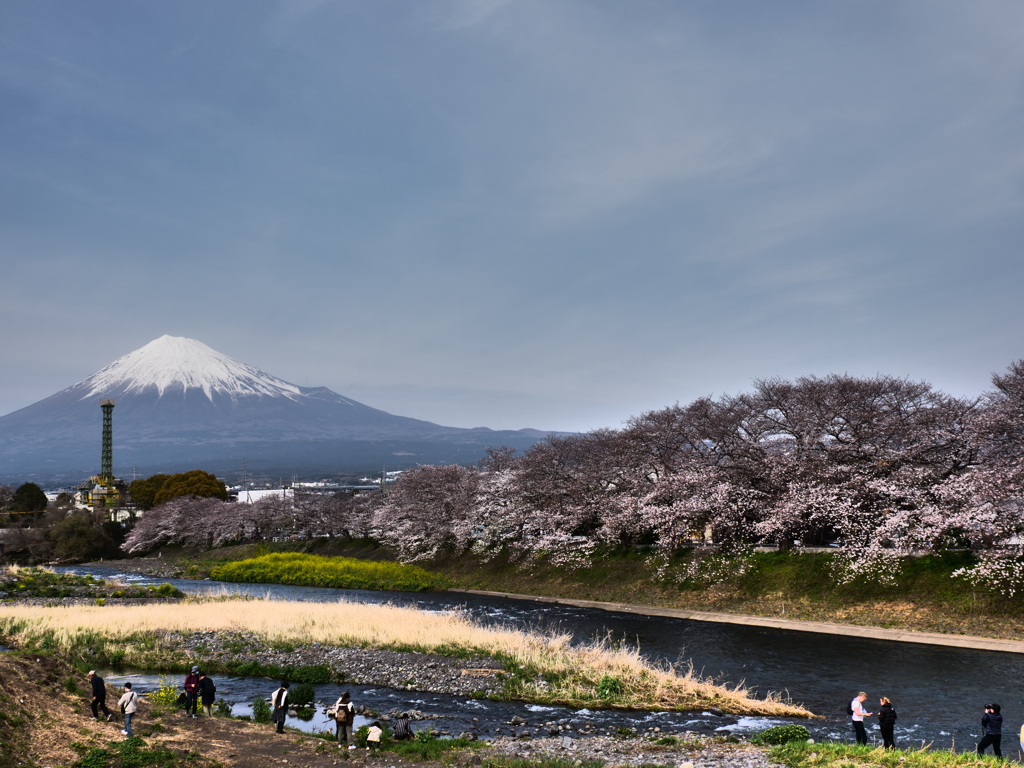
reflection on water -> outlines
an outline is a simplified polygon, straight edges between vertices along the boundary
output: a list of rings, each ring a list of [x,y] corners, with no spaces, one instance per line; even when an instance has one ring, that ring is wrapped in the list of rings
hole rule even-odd
[[[415,605],[426,610],[462,609],[481,622],[571,633],[578,642],[607,637],[636,644],[653,660],[690,662],[696,672],[724,683],[744,685],[761,696],[774,691],[801,703],[827,719],[809,726],[816,736],[852,740],[852,731],[845,713],[847,703],[859,690],[867,691],[872,706],[881,695],[891,698],[900,716],[895,733],[900,744],[968,745],[979,738],[979,724],[985,703],[1001,703],[1008,743],[1024,715],[1020,682],[1024,677],[1024,655],[952,648],[659,617],[648,617],[544,603],[450,593],[401,593],[161,579],[124,574],[110,568],[78,567],[67,570],[147,584],[168,581],[188,593],[233,593],[287,600],[329,602],[338,600]],[[386,706],[465,714],[479,706],[491,708],[499,721],[518,713],[532,721],[571,718],[647,727],[661,723],[707,729],[722,725],[715,717],[637,713],[573,713],[564,709],[542,714],[514,705],[461,701],[411,692],[378,690],[374,695],[394,702]],[[409,697],[421,697],[431,705],[414,704]],[[753,721],[742,719],[734,728],[747,728]]]

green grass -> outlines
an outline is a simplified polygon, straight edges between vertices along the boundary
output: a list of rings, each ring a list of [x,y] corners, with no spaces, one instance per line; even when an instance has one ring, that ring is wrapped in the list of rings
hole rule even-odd
[[[164,584],[157,587],[134,587],[110,583],[89,575],[59,574],[43,568],[10,568],[0,571],[0,591],[8,594],[6,601],[34,598],[82,598],[97,601],[113,598],[127,598],[184,597],[184,593],[169,584]]]
[[[341,557],[329,557],[299,553],[276,553],[217,566],[211,572],[211,578],[231,582],[292,584],[305,586],[404,591],[423,591],[444,589],[451,585],[446,577],[428,572],[420,567],[388,562],[377,562]]]
[[[70,745],[82,754],[81,758],[73,764],[75,768],[143,768],[149,766],[156,768],[198,768],[202,766],[211,766],[212,762],[193,752],[182,755],[163,746],[149,747],[144,740],[138,737],[131,737],[119,742],[110,742],[107,748],[93,747],[77,744]]]
[[[811,735],[805,726],[793,724],[788,724],[769,728],[757,734],[750,740],[752,744],[763,745],[777,745],[786,744],[795,741],[806,741],[810,739]]]
[[[736,580],[736,584],[745,595],[753,597],[775,593],[799,594],[819,601],[840,600],[844,601],[874,599],[911,594],[917,596],[950,601],[969,601],[977,597],[977,589],[964,580],[950,577],[954,570],[971,565],[975,562],[975,554],[965,551],[955,551],[915,558],[905,558],[893,584],[885,584],[874,578],[859,579],[848,585],[835,585],[831,573],[832,553],[758,552],[751,556],[753,568]]]
[[[780,763],[791,768],[828,768],[832,766],[839,768],[990,768],[1003,763],[990,756],[978,756],[973,750],[957,753],[947,750],[916,749],[894,750],[829,742],[812,744],[804,742],[793,742],[771,748],[769,756],[773,763]]]
[[[398,742],[391,742],[382,746],[382,750],[394,753],[411,760],[420,761],[439,761],[444,753],[459,749],[478,748],[484,746],[479,742],[474,742],[464,738],[450,739],[417,739]]]

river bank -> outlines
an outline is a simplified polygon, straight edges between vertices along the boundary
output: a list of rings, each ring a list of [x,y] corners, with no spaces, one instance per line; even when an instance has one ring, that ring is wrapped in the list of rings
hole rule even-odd
[[[1024,654],[1024,641],[987,638],[961,635],[952,635],[820,622],[725,613],[666,608],[646,605],[630,605],[597,601],[547,597],[481,590],[453,589],[453,592],[541,602],[578,607],[595,608],[612,612],[650,616],[657,616],[718,623],[724,623],[821,634],[835,635],[960,648],[965,648]]]
[[[696,768],[768,768],[767,750],[733,739],[703,736],[683,730],[584,736],[549,736],[526,739],[514,735],[493,737],[472,743],[472,747],[443,752],[426,761],[389,751],[371,754],[364,750],[340,749],[334,741],[290,731],[279,736],[272,727],[228,718],[183,718],[177,709],[157,706],[144,697],[133,722],[138,742],[125,743],[120,719],[110,722],[91,720],[84,676],[55,657],[0,653],[0,694],[9,702],[0,721],[0,768],[31,765],[76,765],[89,754],[91,763],[105,765],[128,748],[138,763],[166,768],[185,765],[195,768],[233,767],[264,768],[297,765],[307,768],[326,768],[340,765],[398,768],[456,766],[471,768],[555,768],[692,764]],[[107,684],[107,704],[113,709],[121,690]],[[139,762],[139,752],[149,759]]]
[[[901,713],[896,735],[900,743],[946,747],[970,742],[976,729],[975,702],[1000,701],[1010,722],[1024,717],[1013,682],[1024,676],[1024,655],[880,640],[842,635],[822,635],[749,625],[690,621],[686,619],[613,612],[544,600],[514,600],[463,593],[399,593],[172,580],[174,585],[190,594],[238,593],[291,602],[321,602],[333,605],[342,600],[363,604],[406,604],[432,612],[459,611],[486,625],[573,634],[574,642],[587,643],[598,637],[637,648],[656,665],[684,664],[704,676],[728,683],[742,682],[760,696],[775,690],[826,718],[805,723],[817,740],[849,737],[848,717],[839,708],[847,691],[867,690],[871,696],[889,695]],[[428,704],[416,708],[458,715],[459,710],[481,709],[492,723],[497,712],[504,721],[513,713],[534,719],[520,704],[448,699],[438,695],[423,695]],[[665,725],[667,719],[684,726],[693,715],[632,715],[627,711],[594,710],[596,717],[583,719],[602,726],[625,722],[632,726]],[[114,569],[92,568],[77,571],[103,578],[118,578]],[[380,694],[366,691],[383,711],[392,707],[384,688]],[[235,701],[250,701],[252,693],[262,693],[265,683],[235,695]],[[723,718],[705,718],[703,723],[690,729],[719,729]],[[165,579],[128,575],[126,580],[137,583],[162,583]],[[557,717],[575,717],[569,711]]]
[[[251,675],[287,675],[297,681],[310,674],[335,679],[361,667],[358,652],[374,652],[362,662],[363,675],[381,675],[388,685],[411,690],[432,684],[474,697],[522,701],[557,706],[687,711],[715,708],[727,713],[776,716],[810,716],[807,711],[771,695],[758,700],[739,687],[714,684],[697,676],[690,669],[651,663],[634,648],[615,647],[603,641],[575,645],[568,634],[548,634],[476,624],[460,611],[437,613],[406,607],[352,603],[303,603],[233,598],[208,598],[161,606],[8,607],[0,615],[0,640],[17,648],[48,648],[84,666],[101,664],[178,672],[198,663],[208,670]],[[428,654],[457,660],[442,666]],[[386,659],[382,652],[393,652],[405,655]]]
[[[895,583],[885,584],[873,578],[846,585],[832,584],[828,553],[757,553],[747,565],[718,582],[701,586],[672,580],[657,572],[638,552],[600,558],[592,566],[571,571],[543,564],[527,569],[502,561],[479,562],[471,558],[444,559],[420,565],[450,580],[456,589],[539,598],[698,612],[708,614],[778,620],[765,626],[788,626],[792,621],[829,626],[873,628],[884,632],[863,635],[917,641],[929,635],[1017,641],[1024,636],[1024,601],[1009,599],[952,577],[953,571],[969,562],[970,553],[952,553],[907,561]],[[133,558],[96,564],[160,578],[205,578],[218,565],[270,551],[288,551],[313,546],[317,552],[371,560],[388,559],[388,552],[370,544],[286,543],[236,546],[205,552],[184,552],[167,547],[161,557]],[[676,571],[686,563],[675,563]]]

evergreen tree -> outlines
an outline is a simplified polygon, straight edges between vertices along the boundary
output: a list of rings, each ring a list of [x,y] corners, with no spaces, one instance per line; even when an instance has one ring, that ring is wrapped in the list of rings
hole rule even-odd
[[[167,479],[156,494],[153,502],[158,505],[177,497],[186,496],[206,497],[227,500],[228,496],[225,484],[213,475],[201,470],[195,470],[177,474]]]
[[[37,512],[46,510],[48,502],[46,495],[39,486],[34,483],[28,482],[18,487],[15,491],[11,500],[11,511],[18,512]]]

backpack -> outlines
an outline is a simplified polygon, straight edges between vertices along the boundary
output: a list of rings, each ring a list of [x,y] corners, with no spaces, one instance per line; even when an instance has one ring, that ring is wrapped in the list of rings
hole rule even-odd
[[[847,702],[845,709],[847,716],[851,716],[855,713],[851,705],[852,703],[852,699],[851,702]]]

